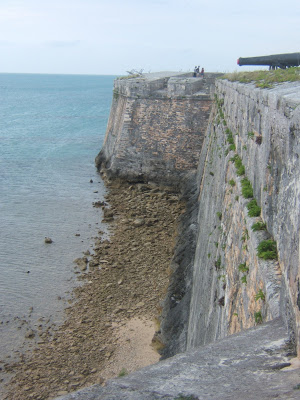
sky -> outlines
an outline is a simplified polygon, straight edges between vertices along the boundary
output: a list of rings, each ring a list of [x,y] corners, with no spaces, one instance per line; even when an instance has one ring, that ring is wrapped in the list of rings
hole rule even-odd
[[[126,75],[126,71],[134,69],[146,72],[171,71],[192,71],[196,64],[212,72],[228,72],[253,68],[237,66],[237,58],[283,53],[300,52],[300,0],[294,0],[50,0],[0,0],[0,72],[11,73],[50,73],[73,74]]]

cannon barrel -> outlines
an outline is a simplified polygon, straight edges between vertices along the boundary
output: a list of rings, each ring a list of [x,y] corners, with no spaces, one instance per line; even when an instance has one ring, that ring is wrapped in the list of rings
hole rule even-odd
[[[290,53],[286,54],[281,54],[264,56],[254,57],[243,58],[241,57],[237,60],[237,64],[240,66],[248,65],[267,66],[271,68],[280,68],[295,67],[300,65],[300,53]]]

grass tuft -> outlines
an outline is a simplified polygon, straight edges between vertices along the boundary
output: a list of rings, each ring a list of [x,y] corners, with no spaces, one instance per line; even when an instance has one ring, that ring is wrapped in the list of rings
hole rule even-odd
[[[250,83],[255,82],[256,87],[265,88],[269,88],[273,87],[276,83],[300,81],[300,67],[292,67],[292,68],[272,70],[273,71],[262,70],[247,72],[235,72],[226,74],[218,79],[226,79],[230,81],[237,81],[243,83]]]
[[[249,272],[249,268],[250,267],[246,266],[246,262],[244,263],[239,265],[238,268],[240,272],[247,273]]]
[[[254,315],[255,320],[256,324],[261,324],[263,321],[262,315],[261,311],[257,311],[259,312],[255,312]]]
[[[252,199],[246,206],[248,210],[248,215],[251,217],[256,217],[260,216],[261,212],[261,208],[257,203],[256,199]]]
[[[127,372],[126,368],[121,368],[123,369],[119,372],[118,377],[122,377],[127,375],[128,374],[128,370]]]
[[[265,240],[261,242],[260,243],[257,248],[257,253],[258,257],[263,259],[265,260],[272,259],[276,259],[278,258],[277,253],[277,246],[275,241],[270,239],[271,240]]]
[[[221,256],[219,256],[218,260],[215,261],[215,266],[216,270],[219,270],[221,267]]]
[[[265,295],[262,290],[263,289],[259,289],[259,290],[255,296],[255,301],[258,301],[260,299],[263,301],[265,301]]]
[[[253,197],[253,189],[251,183],[248,178],[243,178],[241,182],[242,188],[242,194],[244,198],[248,199]]]
[[[263,221],[259,221],[255,223],[251,226],[252,231],[259,231],[268,229],[266,227],[266,223],[262,222]]]

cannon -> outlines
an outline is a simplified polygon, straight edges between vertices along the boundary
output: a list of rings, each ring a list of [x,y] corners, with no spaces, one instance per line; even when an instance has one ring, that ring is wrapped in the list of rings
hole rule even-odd
[[[280,68],[284,69],[290,67],[296,67],[300,65],[300,53],[289,53],[285,54],[281,54],[264,56],[254,57],[243,58],[241,57],[236,61],[239,66],[251,65],[260,66],[269,66],[269,69],[275,69]]]

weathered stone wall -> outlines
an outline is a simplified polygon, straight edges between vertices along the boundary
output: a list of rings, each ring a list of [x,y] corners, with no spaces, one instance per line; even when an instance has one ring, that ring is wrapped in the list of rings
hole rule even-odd
[[[113,101],[104,144],[100,154],[96,160],[97,166],[104,165],[108,173],[117,176],[132,180],[151,180],[178,183],[187,171],[196,171],[211,107],[210,85],[205,87],[206,80],[191,78],[176,78],[176,83],[181,82],[180,90],[174,83],[168,85],[169,77],[154,79],[132,79],[115,81]],[[193,91],[197,91],[193,96],[189,95]]]
[[[115,81],[114,97],[104,145],[97,162],[105,166],[108,173],[128,179],[165,181],[177,185],[180,181],[187,201],[187,212],[181,221],[180,233],[171,267],[173,272],[164,306],[162,322],[162,336],[167,344],[163,355],[167,357],[185,349],[198,346],[250,327],[262,321],[269,321],[281,315],[285,318],[291,337],[295,336],[299,347],[300,307],[299,242],[300,171],[299,164],[299,99],[300,85],[296,83],[281,84],[273,89],[257,89],[253,86],[217,80],[215,108],[211,111],[211,91],[214,75],[203,80],[169,74],[155,77]],[[261,209],[260,217],[249,217],[247,206],[250,200],[242,196],[242,181],[246,176],[253,187],[253,195]],[[257,256],[257,247],[261,241],[273,239],[277,242],[278,260],[263,260]],[[244,174],[238,175],[233,158],[238,156],[245,169]],[[258,221],[266,224],[266,229],[254,232],[251,226]]]
[[[193,268],[193,279],[187,340],[187,347],[192,348],[218,339],[261,322],[273,319],[280,314],[285,318],[292,339],[295,334],[299,350],[300,324],[300,273],[299,268],[300,192],[300,167],[299,163],[300,141],[300,85],[296,83],[287,83],[270,90],[257,89],[252,85],[244,85],[220,80],[216,84],[216,91],[218,106],[214,111],[214,121],[207,133],[205,145],[206,151],[202,150],[198,174],[198,184],[200,188],[197,244]],[[243,198],[241,187],[242,180],[247,177],[253,187],[253,195],[261,209],[260,217],[249,217],[247,205],[252,198]],[[278,260],[263,260],[257,256],[257,247],[260,241],[273,238],[277,244]],[[245,168],[245,175],[238,175],[234,162],[229,160],[239,156]],[[254,232],[251,227],[257,221],[266,222],[266,230]]]
[[[66,397],[66,399],[99,398],[173,398],[181,394],[220,399],[226,398],[247,399],[277,397],[288,399],[298,399],[299,375],[296,369],[281,371],[293,353],[294,347],[286,346],[291,339],[300,348],[300,262],[299,242],[300,220],[300,83],[285,83],[271,89],[257,89],[253,86],[219,80],[216,84],[216,101],[211,112],[206,135],[202,145],[197,171],[186,171],[182,194],[187,201],[187,209],[180,222],[180,230],[172,264],[172,275],[163,311],[162,336],[167,345],[164,352],[165,357],[189,350],[185,353],[130,375],[122,380],[111,381],[106,388],[96,386]],[[105,154],[100,155],[110,167],[114,161],[109,158],[119,151],[119,143],[122,139],[124,120],[131,128],[135,122],[159,126],[159,116],[163,127],[166,121],[165,115],[156,115],[150,124],[146,121],[163,102],[153,102],[150,115],[143,108],[147,104],[140,101],[131,110],[127,103],[137,101],[124,97],[113,103],[114,117],[110,119]],[[261,240],[275,239],[279,260],[264,260],[258,257],[257,248]],[[241,188],[246,177],[253,188],[253,197],[261,208],[260,216],[249,216],[248,207],[252,197],[247,198]],[[151,143],[145,142],[138,143],[138,130],[136,142],[130,143],[134,165],[134,145],[147,146],[147,156],[151,154]],[[257,222],[266,223],[266,229],[253,232],[252,225]],[[183,90],[180,82],[168,90]],[[237,169],[237,156],[245,169]],[[243,332],[225,339],[220,339],[239,331]],[[199,348],[200,344],[215,343]],[[245,330],[254,325],[260,325],[253,329]],[[167,139],[172,140],[171,129]],[[174,146],[174,152],[183,150]],[[148,166],[156,169],[156,164]],[[123,145],[128,143],[129,135]]]

